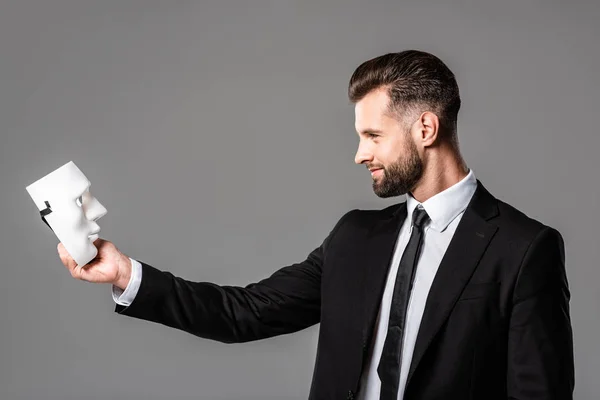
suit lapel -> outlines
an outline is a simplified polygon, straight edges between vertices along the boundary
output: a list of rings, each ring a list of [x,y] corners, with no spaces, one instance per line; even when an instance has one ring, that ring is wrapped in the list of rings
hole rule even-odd
[[[484,252],[498,228],[487,221],[498,214],[497,201],[484,187],[477,179],[477,188],[459,223],[439,266],[428,295],[418,335],[416,341],[411,364],[406,383],[407,387],[415,370],[433,339],[448,317],[459,296],[475,270]]]
[[[363,350],[362,367],[364,368],[367,352],[367,348],[372,342],[375,324],[385,285],[399,232],[407,214],[405,202],[399,204],[390,212],[379,219],[372,225],[366,235],[366,243],[359,263],[363,282],[362,307],[361,329]]]

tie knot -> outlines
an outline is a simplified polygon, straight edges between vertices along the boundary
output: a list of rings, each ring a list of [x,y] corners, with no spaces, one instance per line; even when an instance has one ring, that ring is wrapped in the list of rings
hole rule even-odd
[[[429,219],[429,217],[427,213],[424,208],[420,205],[414,209],[413,216],[413,223],[418,229],[422,229],[424,225]]]

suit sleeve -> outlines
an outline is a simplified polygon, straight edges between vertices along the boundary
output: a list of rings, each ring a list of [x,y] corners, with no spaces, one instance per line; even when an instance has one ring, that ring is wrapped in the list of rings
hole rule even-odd
[[[322,244],[311,252],[304,261],[284,267],[276,271],[269,277],[243,287],[235,286],[223,286],[208,282],[192,282],[160,270],[142,262],[142,279],[137,295],[129,306],[116,305],[115,311],[121,314],[158,323],[181,330],[200,337],[227,343],[241,343],[299,331],[320,322],[321,280],[321,273],[329,244],[351,211],[339,220]]]
[[[531,243],[524,257],[515,286],[508,336],[507,387],[509,399],[554,399],[567,400],[573,398],[574,380],[574,363],[572,330],[569,307],[570,293],[565,268],[565,254],[563,238],[557,230],[545,226]]]

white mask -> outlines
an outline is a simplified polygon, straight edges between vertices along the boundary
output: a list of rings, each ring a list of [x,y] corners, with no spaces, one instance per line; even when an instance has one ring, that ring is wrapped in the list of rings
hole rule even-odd
[[[43,220],[54,232],[57,237],[71,256],[81,267],[96,257],[97,249],[92,242],[98,238],[99,226],[95,221],[107,213],[106,209],[90,192],[90,182],[76,165],[71,161],[26,187],[26,189],[40,211]]]

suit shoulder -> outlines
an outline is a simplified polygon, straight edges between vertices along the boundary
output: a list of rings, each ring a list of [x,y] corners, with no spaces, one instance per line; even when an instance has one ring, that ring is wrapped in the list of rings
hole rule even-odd
[[[511,205],[501,200],[497,199],[497,201],[499,212],[498,225],[506,231],[511,232],[514,239],[520,238],[526,241],[530,241],[542,231],[547,229],[558,232],[558,231],[539,220],[531,216]]]
[[[392,215],[402,207],[405,207],[406,201],[394,204],[382,209],[358,209],[352,210],[364,217],[373,217],[382,218],[388,217]]]
[[[361,209],[357,208],[347,212],[340,220],[344,220],[354,226],[370,226],[373,222],[392,217],[401,207],[405,207],[406,202],[402,202],[400,203],[394,204],[382,209]]]

